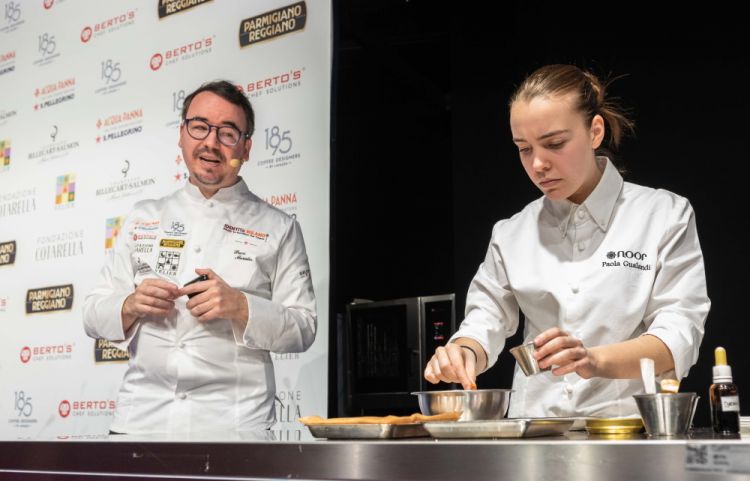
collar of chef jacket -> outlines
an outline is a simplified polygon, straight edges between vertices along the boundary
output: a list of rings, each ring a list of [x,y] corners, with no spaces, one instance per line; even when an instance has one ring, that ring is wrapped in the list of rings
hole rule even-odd
[[[599,168],[603,170],[602,177],[593,191],[581,205],[576,204],[568,200],[555,201],[544,197],[544,208],[549,210],[557,221],[562,237],[566,237],[570,225],[576,212],[583,208],[602,231],[606,232],[609,226],[617,200],[621,193],[624,182],[622,177],[612,162],[606,157],[596,157]]]
[[[238,177],[238,181],[233,185],[219,189],[209,200],[202,193],[199,188],[190,182],[186,182],[184,189],[190,198],[199,202],[205,202],[210,200],[222,203],[226,203],[240,200],[247,196],[251,195],[250,191],[242,177]]]

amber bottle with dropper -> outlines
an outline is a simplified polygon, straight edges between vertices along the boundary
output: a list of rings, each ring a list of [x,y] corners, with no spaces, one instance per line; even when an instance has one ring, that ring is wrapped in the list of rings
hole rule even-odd
[[[709,394],[711,409],[711,415],[713,431],[722,434],[730,434],[739,433],[740,427],[739,423],[740,411],[738,388],[733,381],[731,368],[727,363],[726,350],[722,347],[715,348],[715,365],[713,368],[713,383],[710,388]]]

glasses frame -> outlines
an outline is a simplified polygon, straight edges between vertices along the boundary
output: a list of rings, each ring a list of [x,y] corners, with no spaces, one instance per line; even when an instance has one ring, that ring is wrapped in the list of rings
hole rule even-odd
[[[248,132],[244,132],[230,125],[217,125],[211,124],[200,118],[193,117],[184,119],[182,123],[186,131],[190,137],[196,140],[206,140],[211,134],[212,129],[216,131],[217,140],[223,145],[229,147],[235,147],[242,139],[247,140],[250,136]],[[230,129],[239,132],[240,136],[235,144],[228,144],[221,140],[221,136],[219,134],[219,129]],[[208,126],[208,132],[203,138],[196,137],[191,133],[188,124],[194,121],[200,122]]]

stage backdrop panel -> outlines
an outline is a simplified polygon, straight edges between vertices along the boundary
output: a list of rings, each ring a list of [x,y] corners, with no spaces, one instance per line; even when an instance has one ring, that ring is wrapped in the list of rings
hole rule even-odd
[[[280,439],[299,439],[308,435],[296,421],[298,415],[326,414],[329,263],[329,135],[332,34],[330,0],[278,1],[147,0],[123,2],[89,2],[81,0],[28,0],[0,2],[0,302],[0,437],[5,439],[106,434],[128,355],[105,341],[89,339],[83,332],[81,315],[84,296],[91,289],[127,213],[137,200],[164,196],[185,184],[187,173],[178,145],[179,114],[186,94],[204,82],[220,78],[232,81],[248,96],[257,113],[251,156],[240,172],[256,195],[299,219],[305,237],[318,304],[318,333],[316,342],[305,354],[273,355],[277,373],[276,434]]]

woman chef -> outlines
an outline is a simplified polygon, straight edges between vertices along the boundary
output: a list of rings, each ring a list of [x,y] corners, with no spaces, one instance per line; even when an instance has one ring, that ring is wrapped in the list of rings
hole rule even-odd
[[[524,342],[534,342],[540,368],[550,370],[527,378],[516,365],[509,417],[575,416],[629,416],[639,414],[631,395],[643,392],[639,359],[646,357],[654,360],[656,372],[681,379],[696,361],[710,303],[707,296],[703,259],[697,235],[694,212],[688,200],[672,192],[626,183],[610,159],[596,154],[604,142],[616,149],[624,131],[632,128],[632,123],[607,100],[604,86],[594,75],[569,65],[548,65],[537,70],[522,83],[510,100],[510,126],[525,172],[544,195],[512,217],[498,222],[494,227],[487,254],[470,285],[467,296],[465,320],[446,346],[438,348],[424,371],[429,382],[459,382],[467,389],[473,386],[477,374],[494,365],[508,338],[516,332],[521,309],[525,317]]]

